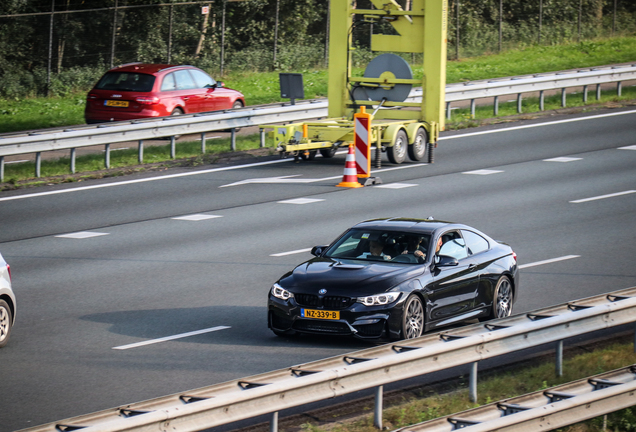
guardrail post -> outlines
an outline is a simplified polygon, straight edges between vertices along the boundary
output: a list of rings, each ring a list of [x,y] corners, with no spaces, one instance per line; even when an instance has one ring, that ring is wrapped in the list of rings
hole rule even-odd
[[[499,107],[499,98],[500,97],[496,96],[494,98],[494,105],[493,112],[496,117],[498,115]]]
[[[3,182],[4,180],[4,173],[5,163],[4,156],[0,156],[0,182]]]
[[[561,377],[563,374],[563,340],[561,340],[557,342],[556,353],[556,369],[555,367],[556,376]]]
[[[260,141],[260,147],[263,148],[266,146],[265,139],[265,130],[262,128],[259,129]]]
[[[138,143],[138,161],[139,163],[143,163],[144,155],[144,147],[143,140],[139,140]]]
[[[540,92],[539,105],[540,111],[544,111],[545,107],[545,97],[544,90],[541,90]]]
[[[381,430],[383,426],[383,420],[382,416],[383,406],[383,386],[378,386],[375,390],[375,397],[374,420],[374,426]]]
[[[478,362],[472,362],[471,367],[469,378],[469,400],[474,403],[477,402],[477,380]]]
[[[273,412],[272,415],[270,423],[270,432],[277,432],[278,430],[278,412]]]
[[[236,151],[236,128],[232,128],[231,131],[231,149],[233,152]]]
[[[597,84],[596,87],[596,100],[600,100],[601,98],[601,84]]]
[[[583,88],[583,103],[587,103],[588,95],[587,96],[588,90],[588,85],[584,85]]]
[[[38,179],[41,175],[41,152],[37,152],[36,154],[35,169],[35,174]]]
[[[446,102],[446,119],[450,120],[451,118],[451,104],[450,102]]]
[[[105,168],[108,169],[110,168],[110,144],[106,144],[105,147]]]
[[[470,109],[471,117],[473,120],[475,117],[475,99],[471,99],[470,105]]]
[[[562,88],[561,91],[561,105],[562,107],[566,107],[566,88]]]
[[[518,113],[522,113],[522,95],[520,92],[517,96],[517,111]]]
[[[71,173],[73,173],[74,174],[76,170],[76,150],[75,148],[71,148],[70,151],[70,167]]]
[[[201,134],[201,153],[204,154],[206,153],[206,134],[207,133],[203,132]]]
[[[618,82],[617,83],[617,96],[619,96],[620,97],[622,93],[622,82],[620,81]]]
[[[176,141],[175,136],[171,136],[170,139],[170,155],[171,159],[175,159],[176,157]]]

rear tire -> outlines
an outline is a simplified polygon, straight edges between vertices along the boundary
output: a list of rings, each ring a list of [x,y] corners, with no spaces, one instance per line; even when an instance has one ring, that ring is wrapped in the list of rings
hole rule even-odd
[[[175,108],[170,115],[173,116],[183,115],[184,113],[182,109],[180,108]]]
[[[423,160],[426,154],[427,144],[427,134],[424,128],[419,128],[416,134],[413,144],[408,145],[408,150],[409,158],[413,161],[419,161]]]
[[[13,322],[11,310],[8,305],[4,300],[0,300],[0,348],[4,347],[8,342],[11,333],[12,323]]]
[[[319,150],[323,158],[333,158],[335,155],[338,149],[338,148],[334,146],[335,147],[324,148]]]
[[[404,308],[402,320],[402,335],[403,339],[410,339],[418,337],[423,334],[424,324],[425,319],[423,306],[421,300],[417,295],[413,294],[406,301]]]
[[[241,108],[244,106],[243,104],[240,100],[237,100],[233,103],[232,108],[232,109],[236,109]]]
[[[512,312],[512,306],[513,294],[512,285],[509,278],[506,276],[502,276],[498,281],[493,293],[493,302],[491,308],[490,314],[486,317],[479,319],[483,321],[500,318],[504,318],[510,316]]]
[[[397,132],[392,146],[387,148],[387,154],[389,159],[391,163],[397,164],[401,164],[405,159],[407,151],[408,143],[408,138],[406,132],[402,129]]]

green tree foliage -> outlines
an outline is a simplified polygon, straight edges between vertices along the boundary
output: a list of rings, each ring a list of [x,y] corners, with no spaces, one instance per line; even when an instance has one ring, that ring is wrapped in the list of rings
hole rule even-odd
[[[217,75],[221,69],[221,41],[224,40],[223,69],[237,71],[298,70],[324,66],[329,0],[247,0],[233,1],[213,0],[200,4],[187,4],[188,0],[1,0],[0,5],[0,97],[13,97],[50,92],[61,94],[90,86],[109,66],[136,61],[158,63],[191,63]],[[614,15],[614,0],[449,0],[449,58],[462,57],[497,51],[500,43],[507,48],[539,43],[547,45],[569,41],[636,32],[636,2],[632,0],[617,0],[617,9]],[[364,62],[368,57],[370,33],[394,31],[389,23],[359,24],[352,33],[358,49],[353,57]],[[356,0],[357,7],[371,8],[370,0]],[[396,0],[405,8],[409,9],[412,0]],[[207,17],[201,13],[201,6],[210,6],[210,13]],[[222,35],[222,18],[225,9],[225,33]],[[540,27],[539,2],[543,4]],[[499,36],[500,23],[502,30],[501,42]],[[51,9],[56,12],[51,20]]]

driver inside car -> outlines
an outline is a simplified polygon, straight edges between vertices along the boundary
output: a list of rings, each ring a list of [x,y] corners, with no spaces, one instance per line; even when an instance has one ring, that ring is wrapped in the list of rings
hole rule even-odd
[[[361,258],[375,260],[390,260],[391,256],[384,254],[383,251],[384,245],[380,242],[376,240],[369,240],[369,252],[365,252],[357,258]]]

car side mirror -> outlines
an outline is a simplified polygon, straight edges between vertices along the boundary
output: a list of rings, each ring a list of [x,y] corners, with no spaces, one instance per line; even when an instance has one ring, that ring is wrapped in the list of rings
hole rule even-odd
[[[223,88],[224,86],[224,82],[220,81],[218,81],[217,80],[215,88],[216,87],[217,88]]]
[[[327,246],[321,245],[323,246],[314,246],[311,250],[311,254],[318,257],[319,255],[320,257],[325,250],[326,250]]]
[[[439,261],[435,264],[439,267],[445,267],[458,266],[459,263],[457,259],[453,257],[443,255],[439,255]]]

